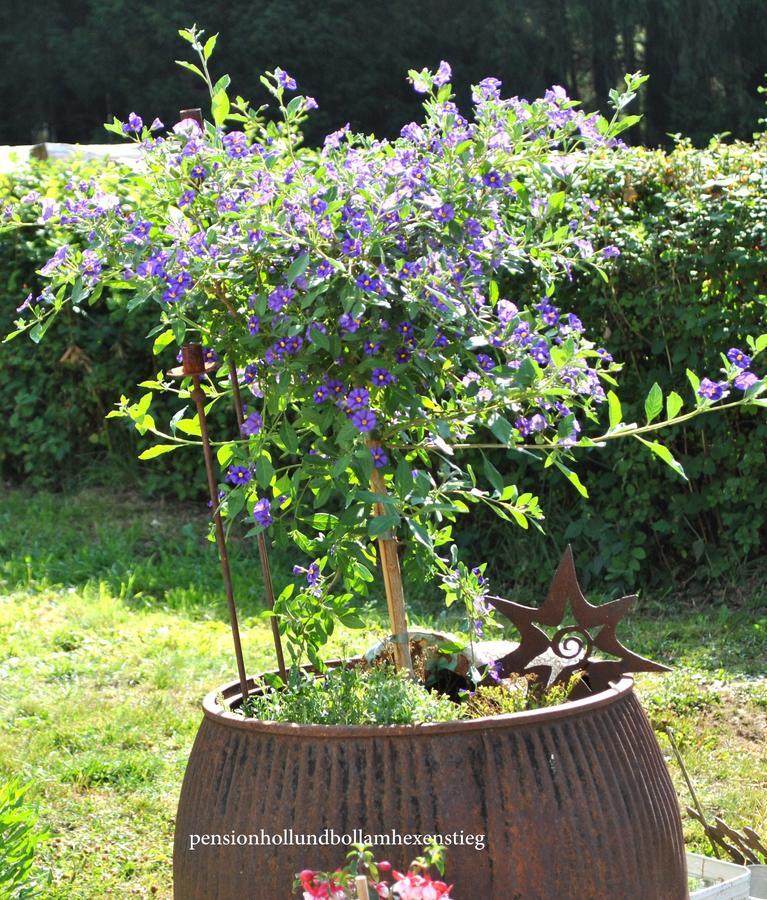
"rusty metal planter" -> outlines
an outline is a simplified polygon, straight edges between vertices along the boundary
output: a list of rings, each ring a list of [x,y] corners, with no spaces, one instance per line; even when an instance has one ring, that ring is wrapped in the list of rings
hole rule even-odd
[[[615,686],[585,699],[543,709],[483,719],[413,726],[351,727],[270,723],[238,717],[221,708],[215,699],[220,692],[236,706],[240,690],[238,682],[205,697],[204,717],[189,760],[179,803],[174,852],[175,900],[282,900],[291,896],[292,875],[303,868],[333,868],[343,862],[346,847],[237,845],[238,836],[280,835],[291,828],[296,835],[351,832],[485,835],[485,850],[455,845],[448,849],[448,876],[457,898],[489,900],[580,898],[592,900],[681,900],[687,896],[685,854],[677,800],[658,743],[633,691],[633,681],[625,676]],[[380,847],[379,856],[403,866],[419,853],[417,847]],[[222,843],[191,845],[193,835],[218,835]]]

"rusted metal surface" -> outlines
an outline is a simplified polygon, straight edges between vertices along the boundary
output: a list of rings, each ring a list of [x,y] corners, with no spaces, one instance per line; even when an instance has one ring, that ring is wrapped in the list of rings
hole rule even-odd
[[[520,646],[499,661],[500,673],[505,677],[513,674],[534,674],[547,685],[565,682],[576,672],[584,673],[583,683],[591,692],[600,691],[627,673],[643,671],[657,672],[669,671],[668,667],[645,658],[625,648],[616,636],[616,627],[637,600],[635,594],[596,606],[587,601],[578,583],[572,551],[569,545],[559,564],[545,601],[541,607],[530,607],[499,597],[488,597],[489,602],[514,624],[520,634]],[[591,654],[596,648],[614,659],[593,658]],[[565,624],[569,604],[575,624]],[[545,631],[546,627],[557,630],[551,636]]]
[[[185,776],[177,817],[174,859],[175,900],[278,900],[289,897],[293,875],[304,868],[332,869],[344,860],[345,846],[264,845],[262,835],[350,833],[356,828],[368,833],[485,835],[485,850],[466,845],[447,848],[447,875],[457,897],[487,900],[682,900],[687,897],[686,863],[677,799],[653,732],[633,692],[630,678],[622,678],[614,688],[559,706],[491,718],[416,726],[353,727],[270,723],[238,717],[219,708],[215,691],[205,699],[203,719]],[[379,846],[376,854],[402,867],[419,853],[417,846]],[[190,847],[192,834],[228,836],[228,844]],[[233,683],[222,690],[232,705],[239,702],[239,686]],[[238,835],[260,838],[261,844],[237,845]]]
[[[712,822],[707,821],[699,811],[688,805],[685,812],[703,826],[705,832],[710,841],[725,852],[733,862],[743,865],[767,864],[767,841],[763,841],[751,827],[746,826],[740,831],[730,826],[719,817],[715,816]]]
[[[205,363],[203,349],[200,344],[189,343],[182,346],[182,362],[180,374],[185,377],[191,377],[192,383],[191,397],[195,404],[198,416],[216,539],[226,595],[240,686],[243,697],[247,697],[248,688],[230,567],[222,519],[219,506],[216,471],[208,435],[205,408],[205,395],[200,384],[200,377],[212,370]],[[179,374],[176,369],[172,374]]]
[[[265,535],[262,530],[257,537],[257,541],[262,572],[262,578],[267,606],[270,611],[274,610],[275,599]],[[230,355],[228,360],[238,432],[241,436],[244,422],[243,407],[235,356]],[[271,625],[273,640],[279,673],[283,680],[287,681],[287,672],[277,617],[271,616]]]

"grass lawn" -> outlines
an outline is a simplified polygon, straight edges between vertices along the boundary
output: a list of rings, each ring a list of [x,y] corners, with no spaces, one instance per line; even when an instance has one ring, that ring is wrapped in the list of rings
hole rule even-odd
[[[199,507],[166,506],[100,492],[63,496],[6,491],[0,503],[0,779],[19,772],[34,784],[31,793],[52,836],[41,859],[52,871],[51,898],[170,897],[172,837],[175,808],[184,767],[200,718],[199,700],[210,688],[233,678],[234,665],[215,548],[205,540],[205,511]],[[674,609],[672,602],[643,597],[619,636],[639,652],[676,666],[672,675],[639,677],[641,699],[658,728],[671,723],[704,807],[736,826],[750,825],[767,837],[767,584],[729,606],[702,603],[698,609]],[[232,554],[247,663],[251,671],[273,667],[269,625],[260,618],[260,583],[255,547],[233,543]],[[346,631],[334,639],[335,650],[350,652],[373,643],[378,635]],[[425,604],[413,616],[414,621],[446,628],[451,624]],[[686,819],[685,830],[690,850],[708,851],[698,826]],[[690,802],[674,762],[669,763],[683,804]]]

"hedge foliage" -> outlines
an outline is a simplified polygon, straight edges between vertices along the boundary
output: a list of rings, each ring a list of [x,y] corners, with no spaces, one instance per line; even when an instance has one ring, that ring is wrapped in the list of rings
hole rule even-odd
[[[764,332],[767,321],[767,139],[752,143],[713,143],[703,151],[681,142],[670,152],[633,149],[606,153],[594,162],[590,196],[598,202],[592,220],[595,244],[616,243],[623,250],[608,281],[578,279],[569,286],[569,305],[618,360],[625,361],[621,396],[637,400],[636,416],[651,384],[657,381],[664,390],[686,390],[670,373],[688,367],[716,378],[720,351],[739,344],[743,334]],[[759,487],[767,482],[767,420],[750,412],[706,417],[664,438],[689,475],[687,484],[640,447],[621,444],[590,458],[584,451],[579,472],[592,497],[584,501],[567,482],[549,482],[540,501],[548,516],[547,535],[540,538],[482,518],[464,524],[462,539],[482,557],[482,545],[494,547],[491,575],[497,586],[545,583],[563,545],[572,540],[587,584],[608,583],[614,590],[703,577],[733,581],[760,559],[767,535],[765,504]],[[127,315],[121,297],[79,314],[67,313],[39,346],[20,340],[2,346],[0,393],[6,404],[6,428],[0,431],[0,466],[4,479],[54,487],[120,478],[154,496],[202,496],[201,461],[179,454],[146,463],[134,462],[142,440],[102,417],[122,393],[137,397],[136,383],[156,371],[141,320]],[[0,327],[6,332],[28,285],[35,287],[35,271],[52,253],[53,239],[43,226],[0,235],[0,284],[4,285]],[[33,190],[62,195],[70,178],[87,178],[90,164],[35,163],[0,181],[0,201]],[[500,456],[493,461],[504,474],[514,464],[517,484],[533,490],[542,482],[533,464]]]

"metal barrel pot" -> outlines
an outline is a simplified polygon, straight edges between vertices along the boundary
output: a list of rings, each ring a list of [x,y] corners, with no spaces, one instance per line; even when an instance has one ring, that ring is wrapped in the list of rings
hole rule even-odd
[[[193,748],[180,795],[174,849],[175,900],[282,900],[290,897],[294,873],[306,868],[326,870],[342,865],[349,847],[337,841],[395,835],[375,850],[399,870],[421,852],[411,835],[441,835],[447,846],[447,877],[458,900],[622,900],[681,900],[688,897],[684,845],[677,799],[661,751],[627,676],[605,691],[564,705],[483,719],[412,726],[332,726],[273,723],[239,717],[222,708],[215,698],[222,693],[230,705],[238,703],[239,683],[209,694],[204,701],[204,717]]]

